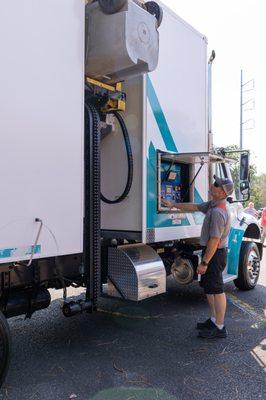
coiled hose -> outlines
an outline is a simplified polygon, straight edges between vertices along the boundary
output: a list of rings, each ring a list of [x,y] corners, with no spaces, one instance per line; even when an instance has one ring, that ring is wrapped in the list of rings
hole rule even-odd
[[[101,195],[101,200],[106,203],[109,204],[116,204],[122,202],[128,195],[131,189],[133,180],[133,176],[134,168],[132,150],[128,131],[125,123],[121,115],[116,111],[113,111],[109,113],[114,115],[118,121],[122,131],[124,139],[127,156],[128,172],[127,182],[124,190],[121,196],[118,198],[114,200],[107,199],[102,193]]]

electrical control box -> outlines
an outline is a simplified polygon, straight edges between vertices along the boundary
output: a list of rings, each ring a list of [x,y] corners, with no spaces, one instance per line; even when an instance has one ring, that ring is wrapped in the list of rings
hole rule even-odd
[[[169,209],[163,205],[162,200],[174,203],[191,202],[190,184],[190,180],[191,168],[190,164],[186,163],[182,163],[175,160],[174,156],[170,154],[164,155],[159,152],[158,155],[158,211],[165,212]]]
[[[188,174],[188,165],[184,165],[176,163],[177,164],[172,164],[168,162],[163,162],[160,173],[161,175],[161,189],[160,193],[163,200],[173,201],[177,203],[182,202],[188,202],[188,182],[187,178]]]

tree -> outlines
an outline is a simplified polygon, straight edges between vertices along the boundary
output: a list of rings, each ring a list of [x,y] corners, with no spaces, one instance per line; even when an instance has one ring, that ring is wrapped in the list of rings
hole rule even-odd
[[[261,174],[257,176],[256,175],[254,182],[251,198],[252,199],[250,200],[254,202],[256,208],[261,208],[266,207],[266,174]]]

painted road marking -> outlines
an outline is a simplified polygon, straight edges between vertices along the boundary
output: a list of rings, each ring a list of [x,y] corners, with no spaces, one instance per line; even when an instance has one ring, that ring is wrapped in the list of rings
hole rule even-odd
[[[241,300],[236,296],[232,294],[227,294],[227,299],[228,297],[229,302],[239,309],[244,313],[247,314],[256,320],[257,322],[262,323],[266,323],[266,315],[264,318],[262,314],[258,313],[256,309],[248,303],[245,302]]]

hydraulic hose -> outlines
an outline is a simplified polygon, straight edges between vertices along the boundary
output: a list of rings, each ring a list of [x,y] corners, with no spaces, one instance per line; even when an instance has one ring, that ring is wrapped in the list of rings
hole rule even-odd
[[[100,228],[101,230],[100,195],[100,122],[99,114],[94,106],[89,104],[85,106],[85,194],[84,236],[84,262],[86,282],[86,300],[91,301],[94,309],[97,307],[97,302],[100,291],[101,267]]]
[[[121,196],[118,198],[114,200],[107,199],[102,193],[101,196],[101,200],[106,203],[109,204],[116,204],[122,202],[128,195],[131,189],[133,180],[133,176],[134,166],[133,162],[132,149],[131,145],[128,131],[125,123],[121,115],[116,111],[109,112],[113,114],[114,114],[120,125],[124,139],[127,156],[128,169],[128,173],[127,182],[124,190]]]

